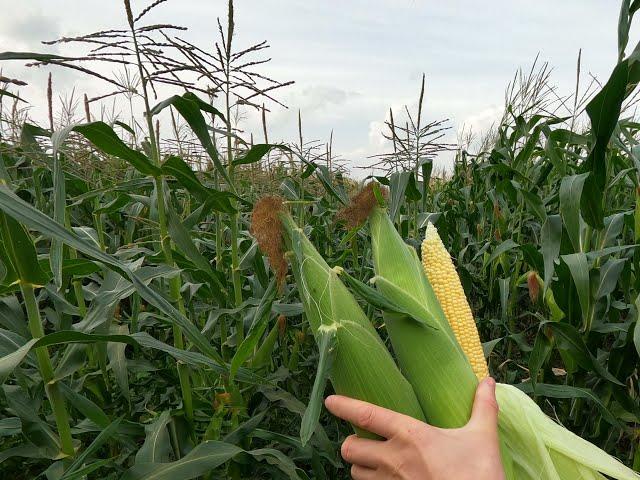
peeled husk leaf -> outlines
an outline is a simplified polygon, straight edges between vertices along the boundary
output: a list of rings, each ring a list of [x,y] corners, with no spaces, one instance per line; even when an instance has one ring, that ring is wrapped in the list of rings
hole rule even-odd
[[[563,480],[586,479],[604,479],[603,473],[618,480],[639,480],[640,476],[601,449],[558,424],[548,417],[529,396],[514,386],[497,383],[496,394],[500,409],[499,424],[501,438],[506,442],[517,473],[514,478],[521,479],[558,479]]]

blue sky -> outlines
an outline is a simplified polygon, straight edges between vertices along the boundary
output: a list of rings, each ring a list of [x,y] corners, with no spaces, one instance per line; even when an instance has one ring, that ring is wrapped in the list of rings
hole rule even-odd
[[[478,132],[488,128],[500,113],[506,85],[518,68],[528,69],[537,54],[554,68],[553,77],[560,93],[572,92],[578,52],[582,47],[582,70],[585,75],[592,74],[604,82],[616,60],[619,2],[611,0],[538,0],[534,2],[494,0],[485,3],[474,0],[355,0],[347,1],[240,0],[236,1],[237,47],[266,39],[271,45],[268,55],[274,59],[264,72],[281,80],[293,80],[297,83],[278,95],[291,109],[274,108],[269,118],[271,140],[295,140],[297,108],[301,108],[306,139],[326,140],[334,129],[334,151],[353,165],[368,165],[367,156],[387,151],[379,133],[390,106],[399,112],[404,104],[415,105],[422,71],[427,75],[426,119],[451,118],[451,141],[464,124]],[[121,1],[73,0],[0,0],[0,50],[44,50],[38,40],[73,35],[124,24]],[[168,0],[148,20],[180,24],[190,27],[187,36],[201,46],[211,45],[216,36],[215,18],[226,16],[226,1]],[[17,63],[3,65],[5,75],[24,78],[31,84],[21,93],[34,103],[34,116],[40,114],[48,69],[26,70]],[[75,88],[78,93],[104,91],[104,87],[68,72],[53,70],[57,90]],[[260,131],[254,117],[248,116],[247,130]],[[133,0],[134,9],[141,10],[149,1]]]

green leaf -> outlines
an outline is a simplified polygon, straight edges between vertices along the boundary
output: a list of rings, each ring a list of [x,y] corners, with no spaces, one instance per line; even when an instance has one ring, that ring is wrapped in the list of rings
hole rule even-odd
[[[517,248],[520,246],[517,243],[510,239],[507,239],[495,248],[488,259],[485,263],[485,266],[491,264],[501,255],[515,248]]]
[[[544,272],[544,262],[542,253],[538,249],[538,245],[529,244],[520,245],[520,250],[522,253],[524,262],[530,266],[534,270],[539,273]]]
[[[549,357],[552,350],[551,342],[544,333],[543,329],[539,329],[535,339],[534,345],[529,357],[529,364],[530,381],[534,388],[534,394],[538,375],[543,366]]]
[[[625,258],[620,259],[610,258],[600,269],[599,283],[595,297],[596,301],[597,300],[610,294],[614,291],[625,264],[626,260]]]
[[[422,192],[423,202],[427,197],[427,192],[430,184],[433,167],[433,160],[430,158],[426,158],[420,162],[420,165],[422,173]]]
[[[168,462],[172,453],[172,448],[167,427],[171,420],[170,411],[164,411],[152,422],[145,426],[145,440],[142,446],[135,455],[135,464],[154,463],[161,463]]]
[[[570,239],[576,252],[582,252],[582,224],[580,212],[580,201],[582,194],[584,184],[589,174],[585,174],[568,176],[563,178],[561,184],[559,192],[560,210],[560,214]]]
[[[31,443],[26,443],[15,447],[9,448],[1,452],[0,453],[0,464],[6,460],[13,457],[19,457],[39,459],[50,458],[47,453],[37,446]]]
[[[233,165],[251,164],[259,161],[271,151],[275,149],[284,151],[290,153],[294,153],[290,147],[282,144],[255,144],[248,151],[237,157],[232,161]]]
[[[115,156],[124,160],[130,164],[141,173],[155,177],[161,175],[161,170],[153,164],[144,154],[129,147],[122,141],[111,127],[102,121],[95,122],[73,126],[72,130],[84,136],[88,140],[97,148],[106,154]]]
[[[167,463],[137,463],[122,476],[120,480],[189,480],[208,473],[232,459],[243,451],[240,447],[223,442],[215,441],[207,441],[198,445],[190,452],[179,460]]]
[[[103,263],[129,279],[143,298],[175,321],[193,344],[201,351],[219,362],[223,361],[221,357],[195,325],[175,308],[165,298],[145,284],[125,263],[113,256],[101,251],[95,246],[80,238],[74,233],[69,231],[19,198],[4,185],[0,185],[0,209],[32,228],[50,237],[58,239],[88,256]]]
[[[392,221],[395,222],[405,199],[405,193],[411,174],[408,170],[401,172],[395,172],[390,177],[390,188],[389,211],[389,215]]]
[[[166,353],[170,355],[175,359],[191,365],[204,365],[210,368],[216,373],[226,375],[229,370],[227,366],[211,359],[199,353],[188,350],[182,350],[166,344],[152,337],[143,331],[129,335],[141,346],[147,348],[152,348]],[[266,381],[249,370],[243,369],[239,369],[235,377],[240,381],[252,384],[262,384]]]
[[[117,121],[117,120],[113,122],[113,124],[119,126],[129,133],[134,136],[136,135],[136,133],[133,128],[132,128],[128,125],[120,121]]]
[[[0,420],[0,438],[9,437],[20,434],[22,427],[20,419],[17,417],[7,417]]]
[[[420,229],[426,228],[429,223],[431,223],[435,225],[438,221],[442,214],[441,213],[425,212],[420,212],[418,215],[417,224]]]
[[[485,359],[486,360],[487,360],[497,345],[504,340],[504,337],[501,337],[485,342],[482,343],[483,355]]]
[[[237,197],[229,192],[223,192],[204,186],[197,177],[189,165],[182,159],[176,156],[171,156],[165,160],[161,167],[163,174],[175,177],[179,184],[201,202],[209,202],[210,208],[216,211],[227,213],[235,213],[236,209],[231,205],[231,199]]]
[[[509,308],[510,287],[511,277],[507,277],[505,278],[499,278],[498,282],[500,294],[501,317],[502,321],[506,324],[509,311],[508,306]]]
[[[170,105],[174,107],[188,124],[213,162],[216,169],[233,191],[233,185],[226,169],[222,163],[218,152],[209,134],[207,124],[201,112],[204,107],[205,103],[196,101],[193,94],[186,93],[182,96],[173,96],[159,103],[151,109],[151,115],[155,115],[165,108]]]
[[[583,323],[583,330],[588,331],[590,327],[590,312],[591,304],[590,285],[589,268],[587,256],[581,252],[562,256],[562,260],[567,264],[575,285],[581,307]]]
[[[606,218],[604,222],[606,228],[601,233],[598,248],[602,249],[610,246],[615,243],[617,239],[622,232],[624,226],[625,214],[623,213],[617,213]]]
[[[277,282],[275,277],[273,277],[262,298],[255,311],[254,318],[246,337],[236,351],[232,360],[230,368],[230,380],[232,381],[241,365],[249,358],[254,351],[257,344],[268,326],[269,314],[277,292]]]
[[[531,192],[522,189],[519,190],[522,195],[529,210],[542,222],[546,222],[547,215],[545,207],[542,201],[539,196]]]
[[[20,281],[28,283],[34,286],[41,286],[47,283],[49,279],[41,269],[33,242],[29,234],[23,226],[14,219],[3,214],[0,214],[0,237],[6,250],[8,256],[7,260],[19,277]]]
[[[184,227],[176,212],[168,205],[166,210],[168,218],[167,225],[170,237],[187,257],[202,271],[207,274],[207,276],[210,280],[209,284],[213,292],[213,300],[220,305],[224,305],[227,294],[225,288],[221,283],[208,261],[199,251],[191,239],[191,235]]]
[[[191,92],[186,92],[181,98],[191,101],[197,104],[200,110],[205,111],[214,115],[218,117],[226,124],[226,120],[223,114],[213,106],[199,98],[197,95]],[[172,96],[171,98],[165,100],[156,105],[151,111],[151,115],[156,115],[166,107],[174,104],[174,100]]]
[[[640,357],[640,295],[638,295],[635,302],[636,316],[636,320],[633,332],[633,339],[635,347],[639,357]]]
[[[62,163],[64,156],[60,150],[75,125],[72,124],[54,132],[51,136],[51,143],[53,147],[53,219],[61,225],[66,225],[67,205],[66,180],[64,172],[62,168]],[[62,273],[64,260],[63,255],[63,243],[56,239],[51,240],[51,248],[49,254],[49,260],[55,283],[58,289],[62,288]]]
[[[586,111],[591,121],[592,134],[595,139],[593,146],[583,166],[583,171],[590,172],[591,176],[586,186],[586,191],[581,203],[585,221],[595,228],[602,229],[602,200],[605,187],[607,174],[606,155],[609,142],[618,123],[624,101],[632,92],[640,80],[640,64],[638,60],[637,49],[626,59],[620,61],[603,87],[591,100],[586,107]],[[619,40],[620,55],[626,43],[624,31],[628,31],[628,26],[622,25]]]
[[[13,385],[4,385],[3,388],[6,404],[12,411],[16,415],[21,418],[22,426],[22,433],[29,441],[41,450],[41,454],[45,458],[56,459],[60,454],[60,442],[58,437],[52,430],[47,423],[42,420],[38,415],[35,409],[37,404],[31,399],[21,387]]]
[[[415,177],[414,172],[411,172],[406,188],[405,193],[407,200],[416,202],[422,198],[422,194],[418,188],[417,181]]]
[[[9,355],[16,354],[21,360],[25,358],[26,354],[23,349],[31,350],[35,348],[61,344],[84,343],[116,342],[123,343],[136,347],[151,348],[168,354],[177,360],[192,365],[203,365],[208,367],[219,374],[228,374],[228,369],[225,364],[213,360],[197,352],[179,349],[155,339],[145,332],[139,332],[127,335],[108,335],[88,334],[75,331],[59,331],[44,336],[33,342],[29,342],[19,348],[20,354],[13,352]],[[263,379],[247,370],[239,369],[236,376],[240,381],[256,384],[264,383]],[[15,359],[7,362],[10,368]],[[1,365],[6,357],[1,357],[0,361]]]
[[[20,101],[25,102],[23,99],[16,95],[4,89],[0,88],[0,96],[5,96],[16,99],[16,100]]]
[[[623,102],[630,91],[629,87],[637,85],[639,72],[636,67],[637,60],[631,57],[620,62],[614,69],[606,84],[602,88],[587,105],[586,111],[591,121],[592,133],[596,141],[585,163],[585,171],[594,173],[596,184],[600,188],[604,187],[605,177],[605,158],[606,150],[619,118]]]
[[[98,208],[94,209],[93,213],[96,214],[104,213],[107,214],[114,213],[127,206],[132,200],[130,196],[126,194],[119,193],[114,199]]]
[[[590,251],[585,254],[590,262],[610,255],[622,252],[639,247],[640,244],[636,244],[632,245],[618,245],[610,247],[605,248],[601,250]]]
[[[301,480],[297,472],[297,468],[294,462],[290,458],[280,451],[270,448],[262,448],[246,452],[247,454],[260,461],[264,461],[270,465],[274,465],[287,476],[291,480]]]
[[[0,285],[2,285],[9,290],[11,286],[16,286],[20,276],[14,267],[14,263],[10,254],[12,250],[11,248],[7,249],[2,239],[1,226],[2,217],[0,217]]]
[[[355,293],[369,304],[376,308],[388,313],[406,315],[412,318],[412,314],[387,298],[379,292],[379,290],[371,287],[352,276],[345,270],[341,268],[335,267],[339,276]],[[437,328],[431,323],[427,322],[423,319],[416,318],[416,320],[431,328]]]
[[[240,258],[238,268],[241,270],[245,270],[250,268],[258,250],[258,245],[257,241],[253,240],[250,246],[243,254]]]
[[[38,156],[46,160],[46,158],[42,156],[42,151],[36,137],[42,137],[49,138],[52,133],[36,125],[25,122],[22,126],[20,140],[20,144],[25,151],[29,153],[34,153]]]
[[[281,182],[280,189],[287,200],[299,200],[299,196],[297,191],[297,187],[291,178],[286,178]]]
[[[619,17],[618,30],[618,52],[619,58],[621,61],[624,57],[629,38],[629,32],[631,25],[634,12],[630,10],[630,6],[631,0],[623,0]]]
[[[106,428],[111,422],[111,421],[106,413],[92,401],[85,396],[73,390],[64,383],[59,381],[59,387],[69,404],[102,429]]]
[[[109,367],[113,373],[117,383],[124,398],[129,402],[131,402],[128,377],[127,360],[125,355],[126,343],[116,343],[112,342],[107,344],[107,352],[109,360]],[[112,333],[118,335],[125,335],[129,334],[127,325],[112,326]]]
[[[253,432],[266,416],[270,412],[267,410],[262,411],[262,412],[255,414],[248,420],[226,435],[224,436],[223,441],[232,444],[238,444],[244,440],[251,432]]]
[[[559,215],[549,215],[541,228],[541,245],[544,262],[544,290],[545,294],[549,287],[553,277],[555,268],[555,260],[559,257],[562,234],[562,222]]]
[[[585,182],[583,192],[580,203],[582,214],[582,216],[587,224],[596,229],[603,229],[603,220],[604,214],[602,200],[604,198],[604,194],[601,188],[597,185],[595,177],[590,175]]]
[[[346,195],[342,189],[337,189],[333,183],[332,177],[331,173],[327,167],[323,165],[316,165],[315,173],[317,178],[322,184],[325,189],[325,191],[339,202],[344,205],[346,205],[348,201]],[[298,155],[297,156],[307,163],[309,163]]]
[[[122,419],[120,418],[110,423],[106,428],[102,430],[89,446],[79,455],[76,458],[66,471],[60,480],[67,480],[71,474],[78,470],[88,458],[98,451],[117,431]]]
[[[6,161],[4,160],[8,160],[8,157],[4,155],[0,152],[0,180],[4,181],[5,183],[10,184],[12,181],[11,175],[9,173],[7,169]]]
[[[604,367],[600,363],[591,353],[576,328],[568,324],[561,322],[544,322],[542,325],[546,326],[552,330],[559,343],[559,347],[565,348],[571,355],[574,360],[583,368],[589,371],[595,371],[603,378],[608,381],[617,385],[624,385],[616,378]]]
[[[13,371],[24,359],[37,341],[36,339],[32,339],[13,352],[0,358],[0,384],[3,384],[8,377]]]
[[[112,462],[112,459],[105,459],[103,460],[99,460],[95,462],[90,463],[74,471],[74,472],[64,476],[64,480],[74,480],[79,479],[83,480],[89,478],[88,474]]]
[[[54,208],[53,219],[61,225],[65,225],[66,215],[66,197],[65,176],[61,165],[62,155],[58,149],[59,145],[57,140],[58,132],[54,132],[52,136],[53,150],[53,200]],[[57,240],[53,240],[50,249],[50,263],[55,283],[58,288],[62,288],[63,252],[63,243]]]
[[[323,403],[326,384],[330,376],[333,363],[335,356],[335,349],[337,345],[336,329],[320,327],[316,335],[319,348],[319,358],[317,371],[308,405],[302,419],[300,434],[301,443],[304,446],[308,443],[317,427]]]
[[[0,325],[17,335],[19,335],[25,339],[30,337],[30,333],[27,324],[26,318],[23,311],[22,306],[16,296],[0,298]]]

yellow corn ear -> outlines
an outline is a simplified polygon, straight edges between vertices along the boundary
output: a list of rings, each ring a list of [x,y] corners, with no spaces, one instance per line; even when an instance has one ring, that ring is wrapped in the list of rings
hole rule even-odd
[[[412,246],[407,245],[396,229],[385,210],[375,207],[369,218],[371,232],[372,254],[375,276],[370,280],[384,297],[401,308],[402,312],[385,312],[384,317],[386,328],[401,371],[413,387],[427,419],[431,425],[442,428],[460,428],[467,424],[470,417],[478,380],[444,313],[424,271],[416,251]]]
[[[468,344],[475,343],[475,358],[481,359],[485,369],[481,376],[486,376],[486,368],[476,328],[472,320],[457,273],[434,228],[429,228],[424,253],[428,255],[426,273],[413,247],[406,245],[384,210],[375,207],[370,217],[373,262],[376,275],[372,281],[384,296],[403,309],[406,314],[386,312],[384,317],[388,333],[402,371],[413,387],[429,422],[441,428],[456,428],[464,426],[470,417],[474,394],[479,381],[461,345],[469,352]],[[517,387],[498,383],[496,387],[496,397],[500,408],[499,427],[502,459],[507,480],[605,480],[603,474],[619,480],[640,480],[640,476],[600,449],[572,433],[545,415],[531,398]],[[466,313],[468,322],[463,335],[456,336],[453,329]],[[459,310],[450,308],[449,299],[467,307]]]
[[[476,324],[458,275],[449,253],[444,246],[436,228],[433,224],[429,223],[426,230],[425,238],[422,244],[422,262],[424,270],[457,340],[470,362],[474,372],[479,379],[486,378],[489,374]]]

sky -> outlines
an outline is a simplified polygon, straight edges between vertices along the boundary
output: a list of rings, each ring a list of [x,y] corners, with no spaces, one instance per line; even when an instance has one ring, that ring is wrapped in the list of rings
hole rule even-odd
[[[519,68],[529,69],[536,56],[553,67],[553,80],[562,94],[574,91],[578,52],[582,48],[582,72],[605,82],[616,61],[619,2],[612,0],[539,0],[535,2],[495,0],[480,2],[476,0],[236,0],[236,45],[241,48],[266,39],[271,44],[267,54],[273,60],[261,71],[281,81],[294,80],[295,84],[278,93],[278,98],[290,108],[286,109],[273,105],[268,116],[270,141],[295,141],[297,137],[297,111],[301,111],[305,139],[326,142],[333,129],[333,150],[352,168],[372,163],[370,156],[390,151],[381,134],[390,107],[399,114],[405,104],[415,108],[422,74],[426,73],[425,114],[427,120],[451,119],[447,140],[455,142],[462,128],[480,132],[489,128],[502,112],[505,87]],[[120,0],[0,0],[0,50],[62,52],[70,51],[41,45],[40,41],[126,25]],[[216,17],[226,18],[226,0],[168,0],[150,15],[148,21],[184,25],[190,30],[183,35],[199,46],[209,49],[217,38]],[[33,104],[32,116],[44,114],[47,67],[27,69],[19,61],[0,65],[5,76],[23,79],[30,84],[19,93]],[[110,88],[71,72],[53,68],[55,92],[96,95]],[[258,119],[249,113],[245,129],[261,138]],[[151,0],[132,0],[133,11],[141,11]],[[448,155],[437,160],[444,169],[451,160]]]

